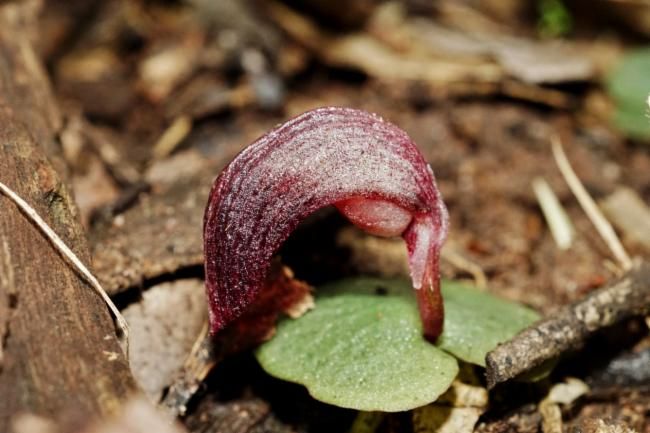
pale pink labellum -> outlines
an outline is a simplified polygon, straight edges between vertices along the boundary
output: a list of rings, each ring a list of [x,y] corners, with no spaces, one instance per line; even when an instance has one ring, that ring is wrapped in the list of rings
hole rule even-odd
[[[383,236],[401,236],[406,240],[413,286],[416,290],[425,336],[433,341],[441,334],[444,315],[440,292],[439,253],[448,230],[448,216],[431,170],[416,146],[404,131],[376,115],[359,110],[333,107],[309,111],[289,121],[264,135],[239,154],[224,170],[216,180],[211,191],[204,219],[205,276],[210,309],[210,331],[215,334],[244,313],[262,289],[272,256],[301,221],[310,214],[326,205],[335,205],[351,222],[372,234]]]

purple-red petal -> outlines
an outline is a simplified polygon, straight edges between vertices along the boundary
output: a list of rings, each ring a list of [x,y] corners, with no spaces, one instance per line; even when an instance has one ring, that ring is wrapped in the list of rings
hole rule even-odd
[[[272,256],[300,222],[311,213],[327,205],[335,205],[354,223],[372,233],[382,235],[401,235],[406,239],[414,288],[420,291],[418,295],[424,331],[428,338],[435,339],[442,330],[442,303],[439,291],[438,254],[447,234],[448,219],[446,209],[436,185],[432,171],[415,145],[404,131],[376,115],[355,109],[331,107],[309,111],[285,123],[261,137],[245,149],[224,169],[212,187],[204,219],[204,241],[206,284],[210,310],[210,327],[213,335],[242,315],[262,290]]]

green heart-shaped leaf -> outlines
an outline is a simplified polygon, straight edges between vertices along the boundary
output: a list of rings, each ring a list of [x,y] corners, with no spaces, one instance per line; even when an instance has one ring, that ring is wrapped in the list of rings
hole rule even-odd
[[[648,109],[646,102],[650,89],[650,47],[645,47],[627,52],[621,62],[608,77],[607,84],[608,91],[616,103],[617,108],[613,120],[618,127],[632,137],[650,139],[650,120],[647,115]]]
[[[508,340],[520,331],[539,319],[539,314],[534,311],[519,304],[502,299],[483,291],[451,281],[444,281],[442,287],[445,309],[444,331],[438,341],[437,346],[464,361],[485,367],[485,356],[500,343]]]
[[[325,287],[318,291],[324,295],[317,298],[317,307],[299,319],[281,321],[274,337],[257,351],[258,359],[265,370],[276,377],[303,384],[315,398],[335,405],[367,411],[403,411],[424,405],[434,400],[450,386],[458,371],[457,360],[422,339],[420,319],[410,299],[401,293],[381,295],[374,294],[376,284],[370,279],[344,281],[329,287],[351,289],[334,294]]]
[[[284,319],[280,322],[275,336],[257,350],[257,357],[263,368],[273,376],[305,385],[315,398],[335,405],[367,411],[404,411],[430,403],[447,390],[457,373],[458,367],[455,359],[422,338],[420,318],[410,283],[403,280],[386,280],[374,278],[356,278],[338,282],[319,288],[315,309],[297,320]],[[464,360],[482,365],[485,354],[499,342],[506,339],[537,318],[536,314],[520,306],[497,299],[489,295],[455,283],[443,282],[446,311],[445,330],[440,340],[441,348]]]

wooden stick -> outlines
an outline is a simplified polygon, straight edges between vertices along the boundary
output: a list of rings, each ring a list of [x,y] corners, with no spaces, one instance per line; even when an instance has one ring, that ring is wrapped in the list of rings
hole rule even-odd
[[[36,222],[25,217],[26,213],[16,206],[21,200],[10,201],[11,193],[0,192],[0,432],[10,431],[12,422],[17,413],[35,413],[71,427],[62,430],[76,430],[89,417],[105,416],[116,411],[128,395],[135,394],[137,387],[115,335],[115,325],[101,298],[91,291],[81,274],[73,269],[43,235]],[[65,182],[66,168],[58,141],[63,123],[45,71],[31,45],[31,38],[16,35],[34,35],[38,28],[38,10],[29,2],[4,2],[0,10],[0,48],[3,60],[0,64],[0,81],[2,85],[2,109],[0,113],[0,172],[3,182],[53,229],[82,262],[90,263],[90,255],[84,231],[78,219],[75,204]]]
[[[499,346],[486,356],[486,375],[489,388],[540,365],[545,361],[558,356],[568,350],[577,348],[594,332],[630,317],[650,314],[650,263],[635,260],[631,269],[618,279],[591,293],[584,299],[564,307],[550,317],[544,319],[521,332],[511,340]]]

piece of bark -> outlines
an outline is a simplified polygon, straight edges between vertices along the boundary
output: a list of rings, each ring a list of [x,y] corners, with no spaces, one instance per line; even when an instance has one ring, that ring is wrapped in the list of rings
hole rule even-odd
[[[51,92],[49,80],[33,49],[31,42],[37,39],[38,24],[36,20],[39,10],[40,1],[30,0],[13,4],[0,5],[0,87],[2,91],[0,93],[3,110],[7,107],[12,110],[3,112],[2,116],[12,117],[14,122],[20,122],[25,125],[29,125],[29,133],[32,139],[42,147],[59,174],[67,177],[67,169],[55,136],[62,129],[62,119],[59,109]]]
[[[639,315],[646,315],[650,313],[650,266],[647,262],[637,261],[629,272],[618,279],[591,293],[584,299],[562,308],[554,314],[524,330],[508,342],[501,344],[486,356],[486,375],[489,388],[514,377],[570,350],[579,347],[588,336],[601,329],[614,324],[626,318]]]
[[[127,288],[140,285],[146,280],[194,266],[201,266],[203,262],[202,230],[204,209],[214,173],[218,173],[218,169],[203,170],[199,175],[183,179],[179,179],[177,183],[158,186],[154,185],[152,194],[141,197],[137,203],[123,213],[111,219],[108,224],[97,225],[91,233],[94,262],[97,277],[109,294],[119,293]]]
[[[135,385],[115,335],[115,327],[103,301],[66,262],[39,230],[6,196],[0,194],[0,397],[0,431],[7,431],[12,418],[17,412],[26,411],[68,422],[74,418],[105,415],[116,409],[124,397],[135,390]],[[26,35],[30,34],[32,1],[0,5],[0,126],[0,179],[30,204],[85,263],[90,263],[90,256],[74,203],[56,168],[63,168],[56,138],[62,123],[45,74]]]
[[[185,269],[203,267],[203,242],[202,238],[203,216],[210,188],[214,178],[239,147],[211,161],[192,149],[178,153],[169,158],[155,162],[146,172],[142,180],[151,193],[135,196],[134,202],[126,209],[120,209],[117,203],[99,212],[90,233],[96,275],[108,293],[112,295],[141,284],[148,280]]]

